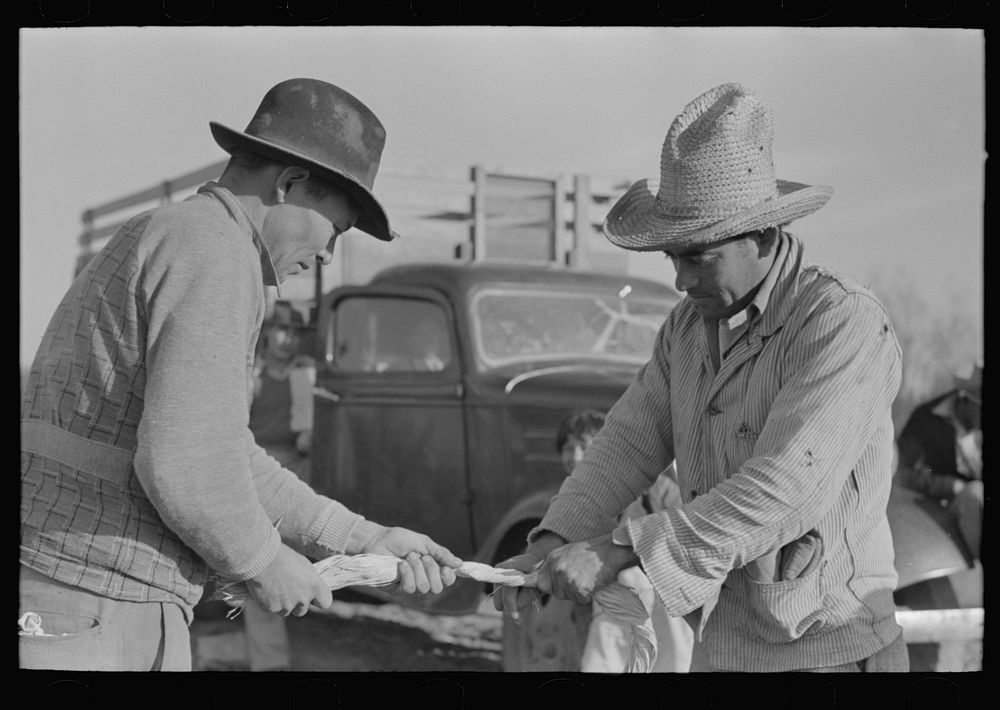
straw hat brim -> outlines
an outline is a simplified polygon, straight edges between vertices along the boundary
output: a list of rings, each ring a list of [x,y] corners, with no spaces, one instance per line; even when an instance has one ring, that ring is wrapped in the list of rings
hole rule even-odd
[[[209,122],[213,137],[221,148],[228,153],[239,147],[276,160],[293,160],[295,164],[305,167],[318,176],[342,188],[356,200],[361,209],[361,213],[355,225],[356,228],[381,240],[390,241],[400,236],[390,229],[387,214],[373,193],[363,184],[351,175],[328,165],[319,162],[304,153],[244,133],[215,122]]]
[[[717,216],[703,217],[679,217],[660,214],[654,209],[658,187],[655,181],[639,180],[613,205],[604,222],[604,231],[608,239],[617,246],[636,251],[659,251],[707,245],[734,236],[763,228],[785,224],[810,214],[821,208],[832,197],[833,189],[827,186],[815,186],[777,179],[777,195],[721,220]]]

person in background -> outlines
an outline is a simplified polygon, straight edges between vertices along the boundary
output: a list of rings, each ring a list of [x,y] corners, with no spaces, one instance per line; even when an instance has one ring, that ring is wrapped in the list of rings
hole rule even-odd
[[[251,378],[249,427],[257,444],[284,467],[296,473],[300,479],[308,483],[312,424],[312,386],[315,382],[315,361],[308,353],[304,338],[309,332],[304,316],[289,301],[274,301],[270,317],[265,319],[258,342],[257,354]],[[292,663],[288,630],[284,617],[265,610],[251,600],[243,605],[242,618],[248,663],[251,671],[277,671],[290,669]]]
[[[311,448],[313,413],[313,389],[317,370],[310,346],[312,331],[301,311],[289,302],[279,300],[274,303],[272,314],[265,322],[261,332],[252,376],[251,403],[249,427],[257,443],[284,466],[298,474],[302,480],[309,482],[309,455]]]
[[[969,374],[955,374],[953,389],[922,404],[914,409],[898,439],[899,458],[897,476],[900,485],[915,490],[947,507],[973,556],[980,559],[984,496],[982,462],[983,435],[981,418],[983,364],[977,361]]]
[[[868,289],[843,274],[804,261],[805,243],[787,230],[790,223],[822,208],[832,194],[832,188],[777,179],[772,159],[773,117],[769,106],[746,86],[727,82],[696,97],[672,120],[660,149],[660,179],[636,181],[610,210],[602,226],[611,243],[628,250],[658,252],[672,261],[676,287],[686,295],[666,318],[647,361],[608,413],[605,426],[553,498],[541,523],[529,533],[527,552],[500,564],[520,570],[538,570],[538,589],[501,589],[493,601],[512,620],[540,592],[585,603],[623,570],[640,564],[670,616],[687,617],[696,634],[690,671],[778,672],[783,671],[848,672],[907,671],[910,663],[892,595],[898,580],[886,509],[892,484],[893,404],[901,382],[901,352],[886,310]],[[674,461],[683,504],[619,523],[616,517]]]
[[[190,624],[211,572],[225,579],[245,583],[252,598],[269,613],[302,616],[314,605],[328,609],[333,595],[307,557],[368,553],[399,557],[397,590],[435,594],[454,582],[459,559],[425,535],[403,528],[382,526],[317,493],[263,451],[249,430],[248,384],[266,304],[265,290],[320,263],[329,264],[338,235],[354,227],[386,242],[395,236],[372,190],[385,140],[385,128],[365,104],[338,86],[316,79],[294,78],[270,88],[244,132],[211,122],[212,137],[231,156],[221,176],[184,201],[163,205],[129,219],[77,276],[51,319],[32,365],[21,406],[19,654],[20,668],[74,670],[192,670]]]
[[[634,590],[642,601],[650,616],[657,641],[657,658],[651,672],[688,672],[690,665],[694,633],[684,620],[669,616],[657,598],[655,591],[639,565],[625,569],[619,574],[617,580]],[[581,659],[581,672],[623,673],[626,668],[631,646],[631,632],[627,624],[605,613],[595,604]],[[583,409],[573,413],[560,424],[556,443],[566,474],[570,475],[574,467],[582,460],[584,452],[604,424],[605,414],[595,409]],[[653,485],[626,509],[619,518],[620,522],[663,510],[681,503],[672,465],[657,478]]]

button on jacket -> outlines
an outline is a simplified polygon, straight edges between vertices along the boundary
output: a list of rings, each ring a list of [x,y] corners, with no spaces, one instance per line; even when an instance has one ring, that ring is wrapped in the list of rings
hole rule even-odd
[[[74,281],[48,326],[30,372],[22,405],[20,562],[47,577],[125,602],[176,602],[189,618],[202,593],[209,567],[232,579],[248,579],[262,572],[276,556],[281,540],[305,553],[320,556],[342,551],[358,515],[317,494],[257,447],[248,428],[247,397],[254,351],[265,308],[264,284],[277,282],[269,256],[242,204],[227,190],[211,182],[189,199],[139,215],[126,223]],[[281,537],[272,522],[281,519]]]
[[[864,659],[892,642],[902,629],[895,623],[893,545],[885,511],[892,478],[893,427],[890,410],[901,380],[901,352],[884,308],[867,289],[827,269],[802,263],[802,243],[788,233],[781,237],[774,267],[779,271],[766,308],[730,347],[717,372],[711,362],[703,319],[686,298],[671,313],[658,336],[651,358],[608,414],[606,424],[557,495],[533,536],[547,529],[569,540],[589,539],[612,531],[616,516],[675,458],[684,505],[629,521],[627,530],[645,571],[671,616],[695,614],[710,665],[726,671],[779,671],[835,665]],[[823,540],[823,558],[811,573],[790,581],[760,583],[743,568],[814,529]]]

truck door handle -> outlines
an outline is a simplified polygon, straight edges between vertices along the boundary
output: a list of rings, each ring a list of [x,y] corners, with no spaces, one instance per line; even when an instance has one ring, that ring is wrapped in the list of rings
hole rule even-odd
[[[312,392],[314,396],[336,402],[341,399],[340,395],[321,387],[313,387]]]

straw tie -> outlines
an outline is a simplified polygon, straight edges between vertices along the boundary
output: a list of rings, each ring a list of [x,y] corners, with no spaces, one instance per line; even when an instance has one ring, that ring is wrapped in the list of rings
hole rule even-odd
[[[648,612],[637,594],[629,587],[618,582],[614,582],[597,591],[593,598],[598,607],[610,616],[627,624],[631,630],[632,643],[626,672],[645,673],[652,669],[657,653],[657,643]],[[313,567],[331,590],[352,586],[382,587],[392,584],[398,580],[398,558],[384,555],[360,554],[356,555],[334,555],[314,563]],[[537,570],[527,573],[512,569],[498,568],[477,562],[465,561],[456,570],[456,576],[496,585],[518,587],[537,587]],[[219,581],[213,598],[221,599],[234,606],[229,616],[236,616],[250,597],[245,582]]]

